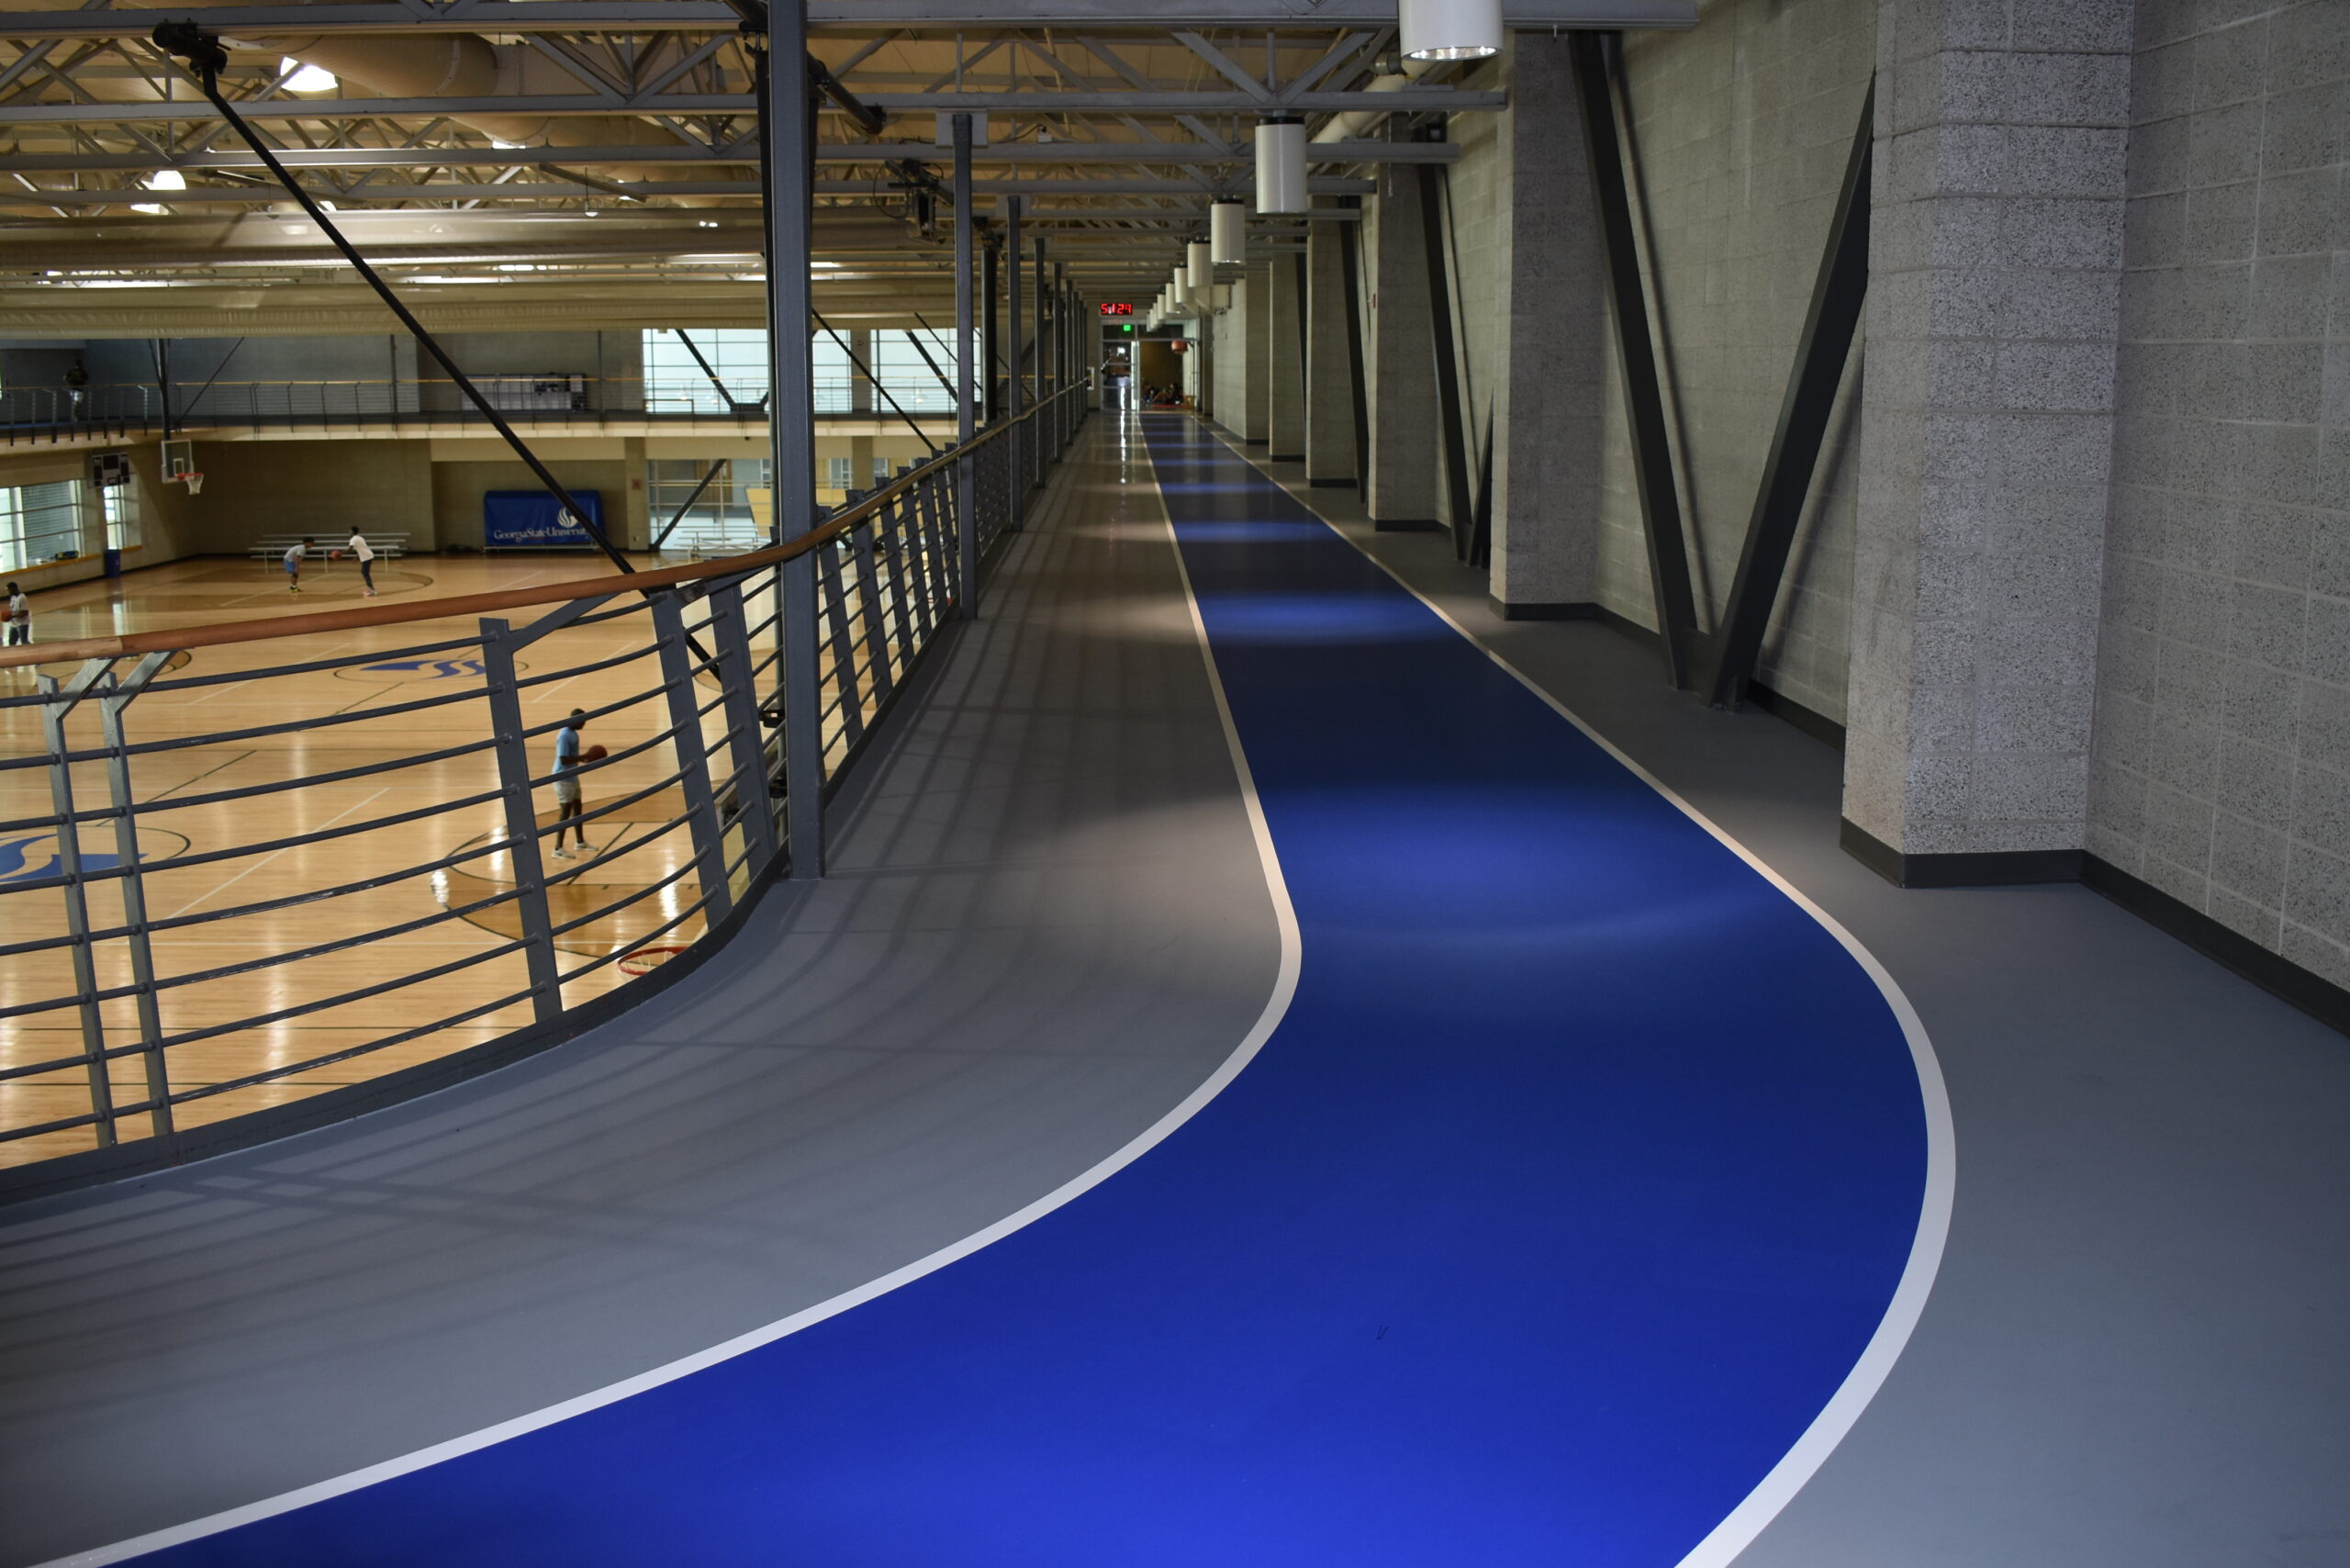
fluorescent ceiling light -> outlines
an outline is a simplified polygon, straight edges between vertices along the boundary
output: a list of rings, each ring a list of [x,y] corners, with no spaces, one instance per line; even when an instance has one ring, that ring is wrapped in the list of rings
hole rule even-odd
[[[312,93],[332,91],[338,86],[338,78],[332,73],[317,65],[308,65],[291,57],[282,57],[279,62],[280,76],[285,76],[283,85],[285,90],[299,93]]]

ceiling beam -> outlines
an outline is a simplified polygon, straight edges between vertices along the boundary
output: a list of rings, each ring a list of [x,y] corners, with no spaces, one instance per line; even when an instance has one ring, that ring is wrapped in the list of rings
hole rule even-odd
[[[572,183],[549,181],[522,183],[391,185],[368,186],[353,192],[319,191],[319,196],[341,202],[579,199],[596,197],[616,200],[610,193]],[[1009,179],[974,182],[974,195],[982,200],[1000,195],[1085,196],[1127,195],[1168,195],[1196,198],[1211,195],[1199,182],[1166,178]],[[158,203],[159,193],[138,189],[85,191],[0,187],[0,203],[42,207],[85,208]],[[755,197],[762,193],[755,180],[642,182],[623,187],[645,199],[695,196]],[[173,207],[273,204],[285,198],[276,186],[209,187],[159,194]],[[1326,176],[1309,179],[1309,194],[1319,196],[1370,195],[1376,191],[1375,180]],[[888,190],[886,181],[819,180],[812,187],[818,195],[870,196]]]
[[[275,151],[276,160],[290,169],[432,167],[556,169],[580,165],[682,164],[741,165],[756,162],[755,151],[677,146],[524,148],[293,148]],[[1253,147],[1216,151],[1181,143],[1009,143],[973,152],[975,162],[1045,166],[1165,164],[1253,165]],[[221,150],[166,161],[151,152],[36,153],[0,157],[0,173],[148,173],[167,165],[184,170],[264,168],[260,156],[249,151]],[[1366,140],[1316,143],[1308,151],[1311,162],[1346,165],[1374,163],[1446,163],[1459,161],[1462,149],[1456,143]],[[936,150],[926,143],[821,144],[814,154],[817,163],[853,164],[936,160]],[[658,194],[660,185],[639,183],[629,191]]]
[[[495,34],[735,30],[739,15],[719,0],[482,0],[421,8],[377,0],[345,5],[204,7],[206,27],[231,38],[313,35],[327,32],[453,32]],[[1395,0],[1326,0],[1303,16],[1292,0],[1179,0],[1141,18],[1132,0],[810,0],[811,26],[868,34],[877,28],[1038,26],[1126,28],[1164,36],[1171,29],[1234,27],[1309,28],[1393,24]],[[1520,28],[1686,28],[1696,24],[1696,0],[1506,0],[1506,19]],[[56,11],[0,13],[0,37],[19,38],[146,38],[158,17],[153,11]]]
[[[495,114],[563,118],[623,115],[750,114],[755,106],[748,94],[677,94],[611,100],[595,96],[543,95],[457,98],[352,98],[282,99],[238,105],[240,115],[251,121],[429,116],[454,118]],[[1266,106],[1239,93],[1079,91],[1063,93],[1029,91],[1002,93],[863,94],[866,103],[886,112],[1053,112],[1158,115],[1256,112]],[[1328,92],[1303,94],[1278,106],[1302,113],[1373,112],[1444,113],[1498,110],[1508,106],[1505,92],[1417,88],[1391,93]],[[0,125],[148,123],[210,119],[216,112],[200,99],[172,102],[116,102],[0,106]],[[989,149],[974,149],[983,160]]]

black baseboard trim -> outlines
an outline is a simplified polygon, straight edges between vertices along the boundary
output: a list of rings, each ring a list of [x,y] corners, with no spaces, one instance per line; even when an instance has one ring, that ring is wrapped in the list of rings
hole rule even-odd
[[[1440,521],[1431,519],[1385,519],[1372,518],[1372,526],[1375,532],[1443,532],[1445,527]]]
[[[1591,601],[1537,602],[1533,601],[1506,602],[1494,598],[1490,601],[1504,621],[1562,622],[1598,619],[1601,607]]]
[[[1252,439],[1243,436],[1237,438],[1245,445],[1252,447],[1263,447],[1268,445],[1267,440],[1260,438]]]
[[[1846,746],[1846,726],[1814,711],[1760,683],[1749,682],[1747,699],[1756,708],[1841,752]]]
[[[1358,488],[1357,480],[1350,477],[1345,478],[1307,478],[1306,483],[1309,488]]]
[[[2350,992],[2260,945],[2173,896],[2096,856],[2084,853],[2081,882],[2127,911],[2330,1027],[2350,1035]]]
[[[1304,460],[1304,453],[1289,454],[1269,453],[1266,461],[1280,463],[1293,463],[1302,464]]]
[[[2082,879],[2082,851],[2063,850],[1929,854],[1906,854],[1889,846],[1847,819],[1840,819],[1840,847],[1897,886],[1908,889],[1954,889],[2076,882]]]

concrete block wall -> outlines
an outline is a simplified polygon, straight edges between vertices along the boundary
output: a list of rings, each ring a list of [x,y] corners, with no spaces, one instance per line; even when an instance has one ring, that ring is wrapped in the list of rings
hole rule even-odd
[[[1871,0],[1718,0],[1704,6],[1695,30],[1628,33],[1624,55],[1637,174],[1636,219],[1643,219],[1651,315],[1665,362],[1666,393],[1701,623],[1711,626],[1728,598],[1862,106],[1875,69],[1876,13]],[[1857,345],[1762,661],[1762,682],[1833,721],[1844,719],[1852,519],[1857,488],[1856,393],[1862,353]],[[1606,426],[1600,486],[1599,602],[1644,627],[1655,625],[1641,519],[1612,337],[1604,345]]]
[[[2082,845],[2113,407],[2130,68],[2127,6],[1943,5],[1938,0],[1888,0],[1882,11],[1871,271],[1844,815],[1878,843],[1907,855],[2070,853]]]
[[[2333,0],[2226,7],[2141,4],[2134,34],[2115,442],[2087,846],[2091,853],[2338,985],[2350,986],[2350,255],[2344,153],[2350,141],[2350,6]]]

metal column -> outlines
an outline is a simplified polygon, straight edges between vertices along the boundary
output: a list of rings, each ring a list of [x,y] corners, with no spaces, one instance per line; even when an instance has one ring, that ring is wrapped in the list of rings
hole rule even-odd
[[[1040,235],[1034,241],[1034,282],[1036,302],[1036,341],[1035,360],[1035,402],[1040,408],[1052,396],[1050,346],[1058,334],[1051,292],[1045,238]],[[1031,485],[1043,484],[1048,454],[1046,449],[1051,420],[1049,417],[1039,420],[1035,440],[1031,444]]]
[[[1812,480],[1867,289],[1869,195],[1874,134],[1874,87],[1865,97],[1810,303],[1724,616],[1715,641],[1715,663],[1707,683],[1709,703],[1716,708],[1733,708],[1743,700],[1755,669]]]
[[[1022,294],[1021,202],[1018,196],[1003,197],[1007,226],[1007,280],[1010,350],[1007,359],[1007,417],[1015,420],[1024,412],[1024,318]],[[1004,438],[1009,447],[1007,482],[1010,502],[1005,525],[1007,532],[1020,531],[1025,501],[1024,437],[1027,433],[1016,428]]]
[[[1678,689],[1689,685],[1690,645],[1695,634],[1695,612],[1656,363],[1638,258],[1614,104],[1613,72],[1604,38],[1594,32],[1572,32],[1570,48],[1601,231],[1603,255],[1631,437],[1630,444],[1645,527],[1653,595],[1671,681]]]
[[[808,78],[806,0],[778,0],[769,6],[768,49],[773,67],[767,73],[763,153],[773,197],[767,205],[767,306],[771,388],[771,500],[773,538],[782,543],[806,535],[815,525],[811,316],[809,261],[811,222],[812,108]],[[782,566],[782,613],[778,633],[784,679],[784,735],[789,869],[795,880],[823,875],[822,796],[823,754],[818,687],[818,623],[814,556],[805,554]]]
[[[957,218],[957,391],[958,442],[964,449],[957,466],[955,517],[956,521],[957,594],[959,613],[962,619],[976,619],[979,611],[979,555],[976,463],[968,448],[976,434],[974,311],[974,258],[977,225],[972,202],[973,126],[969,114],[954,116],[955,167],[955,203]]]

